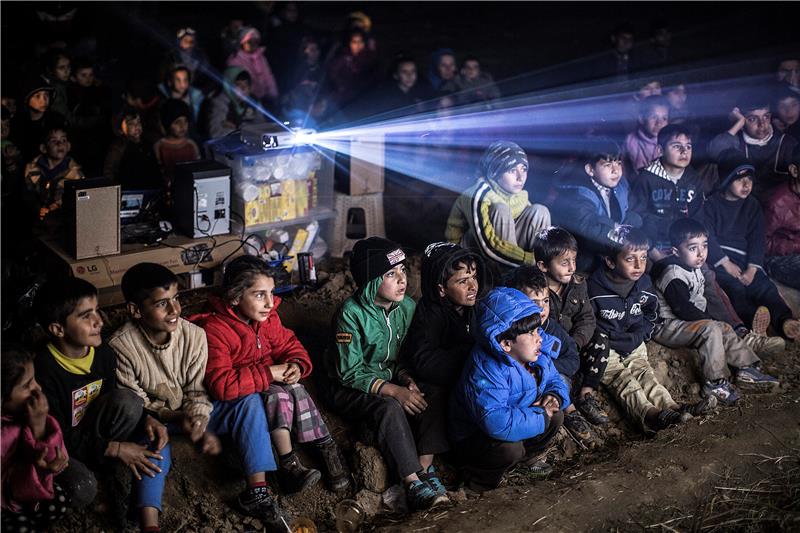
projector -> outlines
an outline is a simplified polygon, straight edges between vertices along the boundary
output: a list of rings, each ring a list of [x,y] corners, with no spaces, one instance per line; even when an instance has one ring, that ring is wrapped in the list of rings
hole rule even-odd
[[[260,126],[246,125],[241,128],[240,133],[241,141],[248,146],[261,149],[266,151],[271,149],[291,147],[299,145],[311,144],[316,133],[315,130],[307,128],[284,128],[274,125],[267,126],[261,125]]]

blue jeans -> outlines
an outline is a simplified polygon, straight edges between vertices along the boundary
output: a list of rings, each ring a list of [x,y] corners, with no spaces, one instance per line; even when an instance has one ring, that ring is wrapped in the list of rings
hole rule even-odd
[[[213,409],[210,415],[207,430],[219,435],[230,434],[237,447],[247,475],[276,470],[277,466],[273,454],[263,402],[259,394],[251,394],[233,401],[212,401]],[[162,461],[150,460],[161,467],[163,471],[152,478],[144,475],[142,481],[137,481],[137,507],[153,507],[161,511],[161,502],[166,476],[170,467],[171,450],[169,444],[161,451]],[[167,429],[171,433],[177,433],[181,431],[177,426],[170,424]]]

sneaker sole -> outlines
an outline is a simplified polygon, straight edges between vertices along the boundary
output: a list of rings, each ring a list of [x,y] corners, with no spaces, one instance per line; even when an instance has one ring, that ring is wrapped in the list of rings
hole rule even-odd
[[[756,311],[753,318],[751,330],[758,335],[765,336],[770,323],[770,319],[771,319],[769,310],[764,306],[759,306]]]

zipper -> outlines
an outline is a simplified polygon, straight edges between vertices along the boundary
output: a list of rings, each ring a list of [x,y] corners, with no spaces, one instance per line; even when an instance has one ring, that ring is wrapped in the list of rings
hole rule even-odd
[[[384,315],[389,332],[389,335],[387,345],[387,349],[386,356],[383,361],[379,366],[385,364],[389,357],[391,352],[391,344],[393,336],[393,333],[390,321],[390,313],[395,310],[393,309],[388,312],[389,313],[384,313]],[[391,376],[391,370],[390,372],[390,378]]]

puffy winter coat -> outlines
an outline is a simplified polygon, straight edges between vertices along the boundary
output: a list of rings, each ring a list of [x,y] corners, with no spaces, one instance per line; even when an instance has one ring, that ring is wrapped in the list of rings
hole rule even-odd
[[[569,390],[555,369],[551,360],[560,348],[558,340],[540,330],[542,341],[541,353],[537,361],[524,366],[507,354],[496,340],[497,335],[509,329],[516,320],[542,311],[537,305],[516,289],[503,287],[492,290],[478,305],[478,329],[476,333],[477,342],[452,395],[450,404],[449,431],[452,442],[457,443],[480,431],[497,440],[514,442],[535,437],[544,431],[549,420],[543,408],[531,405],[544,394],[551,394],[560,399],[562,409],[569,405]]]
[[[794,254],[800,254],[800,195],[792,190],[788,182],[777,187],[768,205],[765,213],[766,221],[767,247],[767,254],[771,256],[782,256]]]
[[[211,396],[216,399],[226,401],[237,399],[253,393],[267,391],[272,380],[269,366],[287,363],[298,363],[304,378],[311,373],[312,365],[308,353],[291,330],[283,326],[276,311],[281,301],[276,296],[274,306],[266,321],[249,324],[237,316],[231,307],[218,297],[210,296],[207,302],[211,312],[193,316],[188,319],[204,329],[208,340],[208,360],[204,382]]]

